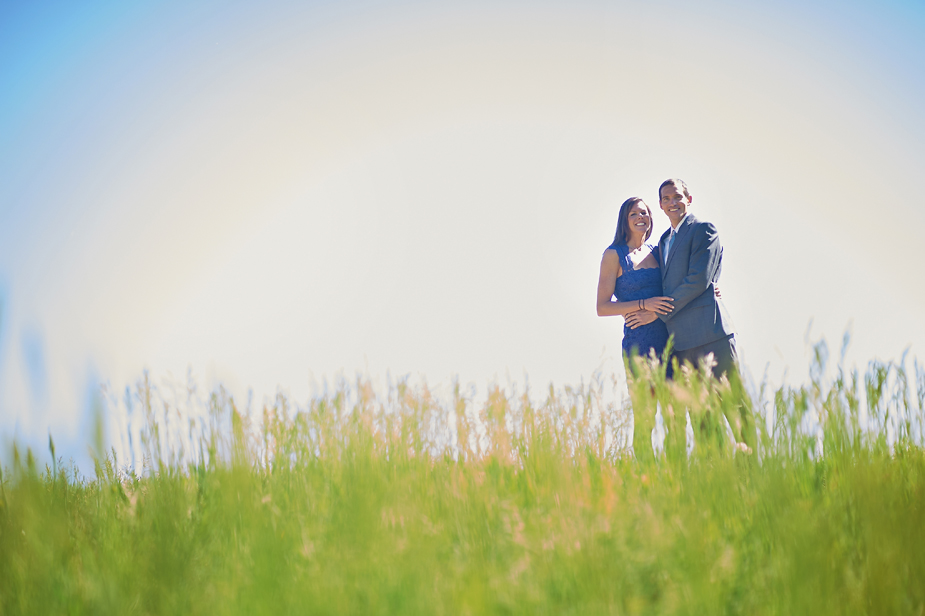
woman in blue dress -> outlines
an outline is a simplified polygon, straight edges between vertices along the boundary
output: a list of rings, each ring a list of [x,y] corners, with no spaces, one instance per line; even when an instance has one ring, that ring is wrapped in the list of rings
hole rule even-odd
[[[651,210],[640,197],[632,197],[624,202],[620,209],[614,242],[605,250],[602,258],[597,295],[597,315],[602,316],[623,316],[626,321],[622,346],[628,380],[635,374],[634,355],[649,356],[652,351],[660,357],[670,336],[663,321],[657,318],[640,326],[638,316],[632,314],[641,311],[658,314],[669,314],[673,309],[672,298],[663,296],[658,246],[646,243],[653,231]],[[652,457],[651,432],[654,427],[654,414],[643,410],[643,404],[635,404],[633,449],[637,459]]]

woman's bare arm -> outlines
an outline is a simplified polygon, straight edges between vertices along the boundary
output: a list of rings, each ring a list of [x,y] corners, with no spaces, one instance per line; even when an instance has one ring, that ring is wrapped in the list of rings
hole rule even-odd
[[[613,301],[613,293],[617,279],[622,273],[618,254],[613,250],[606,250],[602,258],[597,295],[597,316],[625,316],[642,308],[641,301],[633,300],[627,302]],[[661,314],[667,314],[673,309],[671,298],[662,296],[644,299],[645,308]]]

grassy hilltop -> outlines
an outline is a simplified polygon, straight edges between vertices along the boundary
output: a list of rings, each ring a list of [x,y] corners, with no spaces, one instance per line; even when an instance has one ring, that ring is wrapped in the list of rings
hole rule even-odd
[[[628,409],[604,403],[598,386],[552,391],[542,406],[495,389],[479,404],[458,392],[450,403],[441,403],[425,388],[398,387],[380,399],[363,380],[295,409],[281,396],[254,418],[238,411],[235,401],[219,390],[210,399],[210,416],[183,451],[164,436],[154,418],[164,401],[146,379],[134,396],[150,419],[141,436],[146,465],[137,472],[121,469],[113,456],[99,457],[93,481],[58,462],[40,472],[31,453],[18,452],[0,480],[0,614],[922,614],[925,609],[925,453],[922,448],[925,376],[917,365],[911,384],[901,367],[873,363],[864,377],[842,371],[827,381],[818,366],[809,387],[779,390],[756,404],[763,417],[758,453],[732,455],[729,444],[700,434],[690,458],[669,438],[666,455],[643,465],[627,455],[618,436],[631,419]],[[734,403],[726,390],[704,383],[696,373],[675,388],[656,375],[639,389],[636,406],[649,413],[659,401],[670,430],[678,423],[671,408],[689,408],[695,425],[718,426],[718,411]]]

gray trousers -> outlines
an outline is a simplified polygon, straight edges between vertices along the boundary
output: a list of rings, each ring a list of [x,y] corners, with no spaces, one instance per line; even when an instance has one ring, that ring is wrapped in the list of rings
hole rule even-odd
[[[679,366],[688,361],[696,367],[700,360],[710,353],[714,355],[714,365],[712,370],[714,377],[719,379],[724,372],[731,381],[737,372],[737,356],[734,333],[729,336],[703,345],[681,351],[674,351],[673,356],[678,360]]]
[[[713,376],[718,379],[725,373],[729,381],[734,402],[734,409],[727,409],[725,412],[737,442],[746,443],[754,452],[757,445],[757,425],[754,418],[751,400],[743,385],[739,369],[734,334],[716,341],[683,351],[676,351],[673,355],[681,366],[685,361],[696,365],[698,361],[711,352],[714,356]],[[701,424],[701,432],[705,429]]]

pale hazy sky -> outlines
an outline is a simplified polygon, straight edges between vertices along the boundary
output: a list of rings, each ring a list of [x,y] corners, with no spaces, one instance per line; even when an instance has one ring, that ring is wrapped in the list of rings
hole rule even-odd
[[[87,398],[101,380],[120,390],[148,368],[155,377],[193,373],[205,388],[221,381],[238,393],[253,388],[258,398],[282,387],[298,399],[335,374],[406,375],[436,383],[525,382],[537,389],[587,380],[597,368],[619,371],[622,320],[597,318],[594,306],[600,255],[612,239],[619,204],[635,194],[657,207],[657,185],[670,175],[686,179],[694,196],[693,213],[716,224],[726,251],[721,287],[752,375],[800,382],[806,377],[806,325],[836,348],[847,323],[853,322],[852,362],[897,358],[907,348],[925,358],[922,179],[925,157],[925,9],[921,3],[611,2],[289,2],[33,3],[0,3],[0,435],[43,446],[49,429],[65,441],[85,434]],[[656,210],[656,237],[668,225]]]

